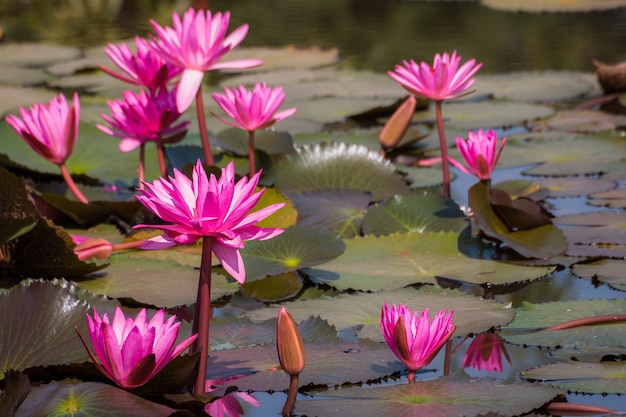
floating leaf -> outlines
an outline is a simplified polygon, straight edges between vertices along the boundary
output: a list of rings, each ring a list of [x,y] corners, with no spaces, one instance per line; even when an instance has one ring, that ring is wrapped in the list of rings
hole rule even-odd
[[[561,111],[551,118],[544,122],[548,129],[576,133],[593,133],[607,131],[612,131],[626,123],[626,116],[614,115],[606,112],[587,110],[572,110],[568,111]]]
[[[292,102],[298,109],[297,115],[300,118],[317,122],[328,123],[341,121],[348,117],[365,112],[373,108],[382,107],[387,105],[394,99],[386,98],[360,98],[338,97],[322,97],[305,101]]]
[[[299,386],[314,385],[338,385],[350,382],[354,383],[378,379],[399,371],[405,367],[397,359],[386,345],[366,340],[359,340],[358,343],[344,342],[336,338],[330,341],[310,342],[305,341],[306,365],[299,377]],[[208,366],[209,378],[223,378],[250,373],[247,377],[231,382],[241,390],[265,391],[270,390],[285,390],[289,385],[289,376],[280,367],[275,344],[270,344],[262,347],[257,347],[221,350],[211,353]]]
[[[601,363],[589,363],[574,361],[570,361],[563,363],[554,363],[521,372],[521,376],[528,380],[546,382],[552,386],[579,393],[602,394],[612,393],[619,394],[626,392],[626,364],[620,363],[605,362]]]
[[[229,59],[248,59],[252,56],[263,61],[262,72],[286,69],[299,69],[318,68],[334,64],[339,60],[339,52],[336,48],[321,49],[317,47],[301,48],[297,48],[293,46],[288,46],[280,48],[258,47],[242,47],[233,49],[229,54]]]
[[[612,300],[599,299],[595,300],[581,300],[532,304],[525,301],[521,308],[516,310],[516,319],[505,328],[510,331],[524,330],[524,333],[516,334],[502,333],[503,337],[510,343],[547,347],[604,346],[622,347],[626,345],[626,323],[620,322],[575,327],[568,329],[547,331],[542,329],[577,319],[603,315],[626,313],[626,299],[616,299]],[[534,329],[539,331],[527,332]]]
[[[454,311],[453,321],[457,327],[455,335],[466,335],[472,333],[480,333],[488,330],[495,326],[504,325],[513,319],[513,310],[508,306],[491,301],[482,300],[455,290],[450,290],[429,286],[416,290],[407,288],[401,290],[352,295],[341,295],[337,297],[323,297],[318,299],[292,302],[288,305],[289,311],[296,321],[304,320],[314,311],[322,318],[340,330],[360,325],[363,326],[358,336],[362,338],[367,338],[380,342],[384,341],[380,328],[381,309],[384,303],[393,304],[401,303],[409,308],[420,312],[429,307],[432,318],[436,312],[446,309]],[[265,320],[276,316],[280,306],[274,306],[252,311],[248,314],[255,320]]]
[[[624,0],[582,0],[572,1],[552,0],[481,0],[480,3],[488,7],[504,11],[519,12],[582,12],[606,10],[614,8],[625,7],[626,3]]]
[[[246,271],[246,281],[250,282],[271,275],[275,275],[323,263],[333,259],[343,253],[346,244],[334,233],[322,232],[295,226],[286,229],[282,234],[272,239],[264,241],[252,241],[246,242],[246,247],[240,251],[243,258]]]
[[[252,212],[257,211],[273,204],[285,202],[285,206],[276,212],[255,224],[260,227],[269,228],[286,228],[295,224],[298,214],[297,210],[294,207],[293,203],[282,194],[273,188],[265,188],[262,197],[251,211]]]
[[[562,177],[558,178],[539,179],[534,181],[537,185],[550,189],[550,197],[556,198],[559,197],[570,197],[586,195],[603,191],[611,190],[617,186],[616,182],[606,180],[587,178],[577,178]]]
[[[493,248],[477,239],[465,240],[458,234],[451,232],[427,232],[424,233],[397,234],[379,237],[369,236],[347,240],[345,253],[335,260],[322,265],[322,275],[315,270],[306,271],[320,281],[341,290],[352,289],[371,291],[398,289],[410,284],[421,283],[436,283],[436,276],[476,284],[486,284],[499,285],[538,279],[553,271],[554,267],[522,267],[494,260]]]
[[[192,268],[183,266],[173,261],[165,261],[154,259],[139,259],[123,254],[118,254],[110,257],[110,265],[104,277],[95,277],[80,281],[78,286],[92,292],[116,298],[131,298],[140,303],[162,307],[172,307],[191,304],[196,302],[199,272]],[[238,290],[239,284],[235,282],[228,282],[225,277],[213,274],[211,285],[211,295],[214,300]]]
[[[578,277],[596,280],[600,282],[619,285],[626,285],[626,276],[623,274],[626,267],[626,263],[624,260],[608,259],[603,259],[589,263],[572,265],[571,272]]]
[[[467,219],[453,200],[447,200],[439,194],[427,192],[422,192],[400,196],[396,196],[385,202],[376,204],[368,209],[363,221],[364,234],[384,235],[399,232],[428,232],[449,231],[460,232],[467,227]]]
[[[617,189],[615,190],[594,192],[593,194],[589,195],[590,200],[586,203],[593,206],[598,206],[614,208],[626,208],[626,189]]]
[[[293,296],[302,289],[303,284],[299,276],[294,271],[282,274],[265,278],[263,279],[244,283],[241,288],[242,292],[258,300],[266,302],[277,301]]]
[[[567,246],[566,240],[562,232],[552,224],[548,224],[526,230],[510,230],[496,213],[490,203],[489,194],[489,183],[481,180],[469,189],[469,204],[472,209],[475,222],[480,230],[485,234],[508,245],[522,256],[533,258],[551,258],[564,252]]]
[[[363,217],[370,200],[369,194],[360,191],[348,189],[338,189],[336,190],[322,190],[299,194],[291,194],[291,198],[298,213],[298,225],[317,230],[337,233],[344,238],[351,238],[360,234]]]
[[[23,43],[5,43],[0,46],[0,54],[3,58],[3,64],[13,65],[27,67],[43,67],[57,62],[71,60],[77,58],[82,54],[79,48],[39,42],[29,43],[25,42]]]
[[[270,155],[274,155],[288,153],[292,153],[295,151],[292,138],[288,132],[284,131],[268,130],[260,130],[255,132],[255,149],[262,150]],[[230,128],[219,132],[215,141],[219,146],[229,152],[242,156],[248,155],[248,132],[241,129]]]
[[[98,417],[107,417],[113,415],[117,417],[166,417],[177,411],[168,407],[151,402],[123,390],[107,384],[92,382],[74,383],[53,381],[49,383],[41,385],[33,389],[17,411],[16,417],[58,416],[79,415]]]
[[[371,193],[371,200],[375,201],[389,197],[395,194],[405,194],[409,189],[391,164],[380,155],[361,146],[338,143],[324,144],[300,147],[296,155],[290,155],[276,166],[276,187],[285,194],[300,193],[328,189],[352,189]]]
[[[298,403],[298,411],[308,415],[333,415],[367,417],[390,416],[427,416],[432,417],[490,415],[497,413],[504,415],[521,415],[540,407],[554,398],[563,391],[538,384],[508,383],[497,380],[470,380],[466,377],[450,376],[431,381],[420,381],[410,384],[370,387],[351,387],[317,394],[329,398],[312,401],[302,401]]]

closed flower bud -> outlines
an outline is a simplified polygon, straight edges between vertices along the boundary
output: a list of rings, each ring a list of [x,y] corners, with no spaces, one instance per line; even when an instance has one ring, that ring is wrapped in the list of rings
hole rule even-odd
[[[306,361],[304,348],[302,340],[296,324],[287,309],[282,307],[279,312],[278,316],[277,331],[277,347],[279,360],[282,368],[285,372],[291,376],[297,375],[301,373],[305,366]]]

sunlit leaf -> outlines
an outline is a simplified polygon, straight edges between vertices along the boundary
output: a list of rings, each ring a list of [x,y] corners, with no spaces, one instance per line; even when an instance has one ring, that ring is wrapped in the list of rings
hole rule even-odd
[[[286,273],[269,277],[259,280],[244,283],[241,288],[243,293],[263,302],[278,301],[293,296],[302,288],[303,284],[299,276],[293,272]]]
[[[318,145],[299,147],[297,154],[290,155],[276,166],[276,187],[285,194],[300,193],[328,189],[352,189],[371,193],[371,200],[376,201],[397,194],[404,194],[408,192],[408,188],[401,177],[390,163],[377,153],[369,150],[365,147],[340,143],[330,143]]]
[[[240,251],[244,260],[244,264],[247,272],[246,281],[250,282],[271,275],[275,275],[323,263],[333,259],[343,253],[346,244],[334,233],[323,232],[295,226],[286,229],[281,235],[266,241],[250,241],[246,243],[246,247]]]
[[[293,141],[290,134],[286,131],[266,130],[255,131],[255,149],[260,149],[271,155],[290,153],[294,152]],[[229,152],[239,155],[248,155],[248,132],[241,129],[230,128],[219,132],[215,141],[220,147]]]
[[[177,411],[170,408],[147,400],[111,385],[93,382],[73,383],[57,381],[41,385],[33,389],[17,411],[16,417],[34,417],[41,416],[60,417],[74,415],[80,415],[98,417],[107,417],[113,415],[117,417],[166,417]]]

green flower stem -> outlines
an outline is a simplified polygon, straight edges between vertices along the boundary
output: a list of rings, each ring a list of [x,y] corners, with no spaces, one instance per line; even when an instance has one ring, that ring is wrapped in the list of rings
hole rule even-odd
[[[89,202],[88,200],[82,193],[78,188],[76,184],[72,178],[65,164],[59,164],[60,171],[63,178],[70,190],[81,203],[88,204]]]
[[[202,89],[201,86],[198,90],[196,97],[196,108],[199,128],[202,146],[203,151],[206,165],[214,166],[214,161],[210,145],[204,112],[204,109],[202,93]]]
[[[211,285],[211,268],[212,246],[212,238],[206,235],[203,239],[201,265],[196,307],[196,312],[193,327],[193,333],[197,332],[198,336],[196,340],[191,347],[192,351],[200,351],[200,356],[197,368],[196,378],[193,391],[195,395],[205,394],[207,363],[208,363],[209,341],[209,330],[211,315],[211,307],[210,303],[211,299],[210,289]]]
[[[143,142],[140,146],[139,152],[138,173],[138,186],[139,190],[144,189],[145,171],[145,145]]]
[[[293,412],[295,406],[299,383],[299,374],[295,374],[290,376],[290,384],[287,397],[282,412],[282,417],[290,417],[294,415]]]
[[[251,177],[256,173],[255,158],[255,152],[254,143],[255,135],[255,131],[249,131],[248,140],[249,172],[249,176]]]
[[[435,101],[436,107],[436,117],[440,143],[442,161],[443,181],[443,193],[446,198],[451,198],[450,183],[450,172],[448,156],[447,145],[443,123],[442,112],[442,100],[437,100],[439,101]]]
[[[626,314],[616,314],[611,315],[602,315],[577,319],[558,324],[545,329],[547,331],[570,329],[571,328],[588,325],[605,324],[615,322],[621,322],[626,321]]]
[[[165,157],[165,153],[163,143],[161,138],[156,139],[157,153],[161,176],[165,177],[167,173],[166,168]]]

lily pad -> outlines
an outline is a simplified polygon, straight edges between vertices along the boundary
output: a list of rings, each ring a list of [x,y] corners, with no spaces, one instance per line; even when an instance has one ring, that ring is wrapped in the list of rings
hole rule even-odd
[[[626,364],[622,363],[607,362],[599,363],[589,363],[574,361],[550,364],[524,371],[520,374],[523,378],[528,380],[545,382],[552,386],[579,393],[600,394],[620,394],[626,391]]]
[[[266,302],[277,301],[294,296],[298,292],[302,289],[303,283],[299,276],[293,272],[267,277],[263,279],[244,283],[241,288],[242,292],[258,300]]]
[[[73,383],[61,381],[54,381],[34,388],[17,410],[15,417],[57,416],[80,415],[98,417],[105,417],[113,415],[117,417],[166,417],[177,411],[163,405],[151,402],[125,391],[107,384],[93,382]]]
[[[328,123],[340,121],[350,116],[362,113],[373,108],[386,106],[394,99],[386,98],[360,98],[338,97],[323,97],[305,101],[290,102],[298,108],[298,117],[318,122]]]
[[[57,62],[71,60],[79,57],[81,53],[80,49],[74,47],[38,42],[34,43],[5,43],[0,46],[0,54],[3,58],[2,62],[5,64],[27,67],[44,67]]]
[[[5,117],[8,113],[17,112],[20,107],[30,107],[36,102],[48,103],[55,95],[53,92],[41,89],[20,87],[0,86],[0,116]],[[7,153],[4,143],[2,152]]]
[[[597,11],[617,8],[626,7],[626,1],[622,0],[579,0],[571,2],[559,0],[481,0],[480,3],[485,6],[499,10],[514,12],[582,12]]]
[[[468,224],[465,216],[454,201],[445,199],[442,195],[428,192],[422,192],[400,196],[396,196],[385,202],[374,205],[368,209],[363,221],[364,234],[373,234],[377,236],[390,234],[398,232],[416,232],[420,233],[427,232],[450,231],[459,233],[466,228]]]
[[[308,318],[312,311],[340,330],[363,325],[358,337],[366,338],[379,342],[384,342],[380,326],[381,309],[384,303],[393,304],[401,303],[414,311],[421,311],[428,307],[432,318],[436,312],[446,309],[454,311],[453,321],[457,327],[454,335],[459,336],[484,332],[496,326],[504,325],[513,319],[514,313],[510,306],[487,300],[482,300],[455,290],[443,289],[439,287],[426,286],[418,290],[410,289],[351,295],[340,295],[336,297],[323,297],[318,299],[292,302],[288,306],[289,311],[297,322]],[[276,316],[280,306],[274,306],[263,309],[259,309],[249,312],[250,317],[255,320],[265,320]]]
[[[290,153],[294,152],[293,140],[287,131],[266,130],[255,131],[255,149],[262,150],[271,155]],[[230,128],[219,132],[215,141],[220,147],[229,152],[239,155],[248,155],[248,132],[241,129]]]
[[[586,195],[611,190],[618,185],[613,181],[589,178],[566,178],[551,178],[534,180],[535,184],[550,190],[550,197],[556,198],[563,197],[570,197]]]
[[[317,190],[338,189],[352,189],[371,193],[371,202],[390,197],[395,194],[404,194],[408,192],[408,188],[401,177],[395,170],[392,164],[378,154],[362,146],[350,145],[343,143],[329,143],[324,144],[300,147],[297,154],[291,155],[276,165],[276,187],[281,191],[287,194],[308,192]]]
[[[611,300],[597,299],[595,300],[581,300],[532,304],[525,301],[520,309],[516,309],[516,319],[506,327],[507,332],[501,334],[509,343],[547,347],[604,346],[622,347],[626,345],[626,323],[620,322],[592,325],[580,326],[562,330],[541,330],[545,328],[577,319],[603,315],[626,314],[626,299],[617,299]],[[508,332],[517,330],[524,330],[519,334],[511,334]]]
[[[614,115],[606,112],[587,110],[571,110],[569,111],[560,111],[553,117],[545,121],[545,124],[548,129],[576,133],[592,133],[613,130],[618,126],[626,124],[626,116]]]
[[[477,239],[465,240],[460,238],[459,234],[451,232],[427,232],[398,234],[376,237],[371,235],[347,240],[345,253],[335,260],[322,265],[321,275],[317,270],[306,271],[317,280],[341,290],[352,289],[370,291],[398,289],[410,284],[421,283],[436,283],[436,276],[474,284],[499,285],[531,281],[545,276],[554,270],[554,267],[524,267],[494,260],[493,248]]]
[[[589,263],[572,265],[571,272],[578,277],[596,280],[601,282],[618,285],[626,285],[626,276],[623,274],[626,267],[626,263],[624,260],[610,259],[603,259]]]
[[[450,376],[431,381],[421,381],[411,384],[371,387],[351,387],[329,392],[322,392],[317,394],[328,398],[311,401],[301,401],[298,405],[298,411],[308,415],[333,415],[366,417],[389,416],[427,416],[431,417],[491,415],[522,415],[542,406],[563,391],[538,384],[510,383],[487,379],[470,381],[468,376]]]
[[[592,206],[596,206],[614,208],[619,208],[621,209],[626,208],[626,189],[617,189],[613,190],[603,191],[593,190],[599,192],[595,192],[589,196],[590,199],[587,203]]]
[[[322,190],[299,194],[291,194],[291,198],[298,213],[298,225],[317,230],[337,233],[344,238],[351,238],[360,234],[362,221],[371,198],[367,193],[355,190],[335,189],[337,190]]]
[[[267,276],[280,274],[326,262],[339,256],[345,250],[345,243],[334,233],[323,232],[315,230],[294,226],[287,229],[280,235],[272,239],[264,241],[250,241],[246,243],[246,247],[240,251],[243,258],[246,271],[246,281],[251,282]]]
[[[196,301],[199,275],[198,270],[183,266],[173,261],[162,261],[155,259],[137,259],[124,254],[120,254],[110,257],[110,264],[105,276],[86,279],[79,282],[79,287],[95,293],[117,298],[131,298],[140,303],[162,307],[172,307],[192,304]],[[235,282],[228,282],[224,276],[213,274],[211,285],[211,299],[218,299],[227,294],[231,294],[239,289],[239,284]]]
[[[334,64],[339,60],[339,52],[336,48],[322,49],[315,47],[301,49],[291,46],[280,48],[254,47],[238,47],[229,52],[228,56],[229,60],[249,59],[252,57],[263,61],[263,65],[260,69],[264,72],[269,71],[285,69],[301,69],[318,68]]]

